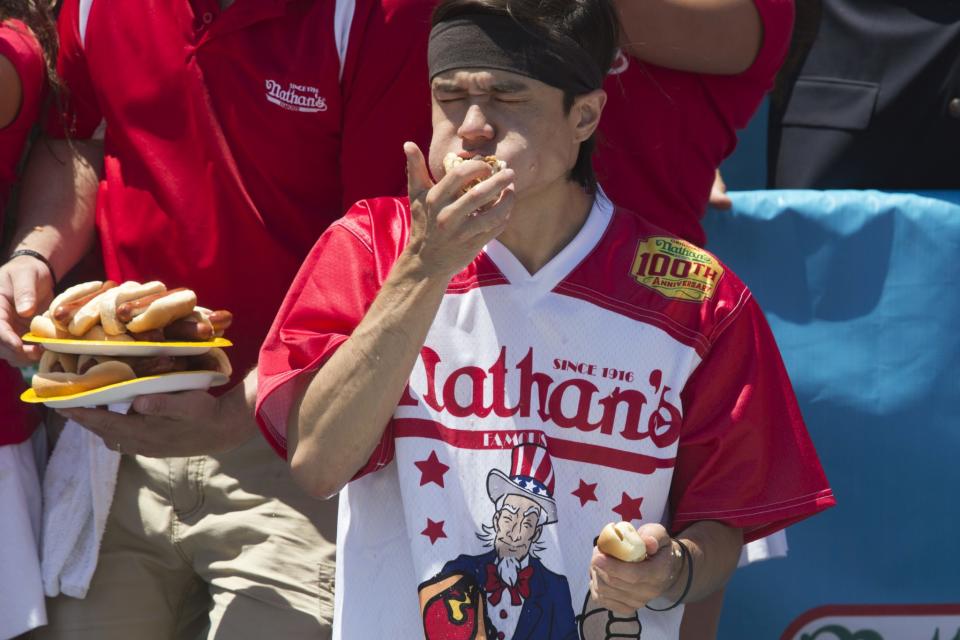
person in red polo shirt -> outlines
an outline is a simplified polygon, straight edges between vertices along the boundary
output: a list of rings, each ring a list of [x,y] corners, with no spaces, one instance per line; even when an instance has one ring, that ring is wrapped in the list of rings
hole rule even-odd
[[[37,146],[30,163],[14,247],[38,252],[59,275],[67,271],[99,236],[107,278],[115,280],[157,280],[194,289],[203,305],[232,310],[234,386],[219,398],[204,392],[138,398],[129,417],[79,409],[71,415],[103,434],[106,445],[123,453],[116,490],[97,565],[85,600],[59,597],[49,602],[50,625],[37,635],[42,638],[260,637],[265,629],[281,638],[328,637],[331,619],[335,503],[316,502],[295,488],[285,465],[258,434],[252,415],[256,377],[246,377],[287,287],[316,238],[350,203],[368,194],[404,192],[403,139],[429,139],[429,95],[423,79],[426,41],[408,36],[427,29],[432,0],[146,0],[66,0],[61,12],[59,69],[68,90],[67,132],[51,124],[51,137],[72,136]],[[14,315],[27,318],[49,302],[51,271],[42,261],[21,257],[0,269],[0,286],[15,309],[0,308],[0,336],[11,357],[37,357],[16,337]]]
[[[625,39],[603,86],[609,96],[599,128],[594,165],[600,183],[613,201],[680,237],[702,247],[707,241],[701,225],[718,165],[735,149],[738,130],[744,128],[769,90],[788,50],[794,15],[794,0],[724,0],[718,3],[699,0],[617,1]],[[709,597],[687,606],[680,638],[695,640],[716,637],[723,597],[722,588]],[[749,544],[740,564],[786,554],[786,535],[782,531]]]
[[[603,87],[610,97],[601,122],[594,164],[600,182],[613,201],[640,214],[653,223],[703,247],[706,240],[701,224],[718,166],[736,147],[736,131],[745,127],[771,87],[788,50],[794,15],[794,0],[723,0],[718,2],[666,0],[643,2],[617,1],[626,38]]]
[[[43,447],[42,437],[34,441],[32,437],[39,422],[39,415],[17,398],[25,387],[21,371],[0,361],[0,511],[0,568],[0,638],[14,637],[46,622],[39,554],[41,515],[41,493],[35,451]],[[6,219],[7,207],[22,155],[48,95],[48,73],[52,76],[52,66],[46,63],[56,57],[56,30],[49,10],[45,5],[23,2],[8,2],[0,5],[0,222]]]

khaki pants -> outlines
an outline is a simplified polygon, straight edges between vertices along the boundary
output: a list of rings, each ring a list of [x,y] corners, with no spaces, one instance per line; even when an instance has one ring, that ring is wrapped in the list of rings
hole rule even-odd
[[[332,622],[336,499],[325,502],[309,498],[294,485],[286,465],[258,435],[233,451],[213,457],[154,459],[124,455],[98,563],[87,598],[80,600],[62,596],[48,601],[49,626],[34,631],[34,638],[82,640],[168,640],[272,638],[330,638]]]

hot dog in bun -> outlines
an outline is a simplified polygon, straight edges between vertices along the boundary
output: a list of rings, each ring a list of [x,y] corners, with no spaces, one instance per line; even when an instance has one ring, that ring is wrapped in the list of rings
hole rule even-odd
[[[169,290],[159,281],[144,283],[129,281],[121,283],[93,281],[71,287],[56,297],[48,310],[31,320],[30,332],[37,337],[45,338],[114,341],[160,342],[169,341],[206,342],[222,336],[232,321],[233,315],[227,310],[212,310],[197,306],[197,295],[189,289],[179,288]]]
[[[57,372],[47,372],[39,371],[33,376],[31,386],[38,397],[49,398],[76,394],[136,378],[134,371],[125,363],[115,360],[108,360],[101,363],[97,363],[87,369],[82,373],[61,371]]]
[[[41,358],[37,372],[33,377],[31,386],[39,398],[53,398],[95,390],[108,385],[144,377],[187,371],[211,371],[230,376],[233,369],[223,349],[215,348],[203,354],[191,356],[169,356],[117,357],[62,354],[46,351]]]
[[[117,307],[126,302],[166,291],[166,286],[159,281],[155,281],[142,284],[134,281],[127,281],[109,291],[100,301],[100,322],[105,333],[109,335],[120,335],[126,332],[126,325],[117,318]]]

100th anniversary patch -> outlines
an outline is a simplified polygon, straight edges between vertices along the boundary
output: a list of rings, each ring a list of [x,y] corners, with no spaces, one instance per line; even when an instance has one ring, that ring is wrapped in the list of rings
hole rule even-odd
[[[713,295],[717,283],[725,271],[723,266],[711,255],[697,246],[682,240],[670,237],[654,236],[640,242],[631,270],[634,279],[640,284],[654,290],[667,297],[682,300],[698,302],[708,299]]]

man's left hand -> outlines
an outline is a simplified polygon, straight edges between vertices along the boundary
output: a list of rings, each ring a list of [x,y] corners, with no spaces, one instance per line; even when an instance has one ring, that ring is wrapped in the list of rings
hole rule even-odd
[[[618,616],[629,616],[655,598],[669,594],[678,581],[683,568],[683,560],[678,546],[674,544],[665,528],[659,524],[645,524],[637,530],[647,547],[647,559],[637,562],[625,562],[605,554],[594,548],[590,569],[590,585],[591,595],[596,604],[610,610]]]
[[[60,409],[59,414],[75,421],[102,438],[108,448],[127,454],[154,457],[178,457],[218,453],[229,450],[243,443],[257,432],[253,417],[226,410],[224,406],[232,395],[242,390],[242,384],[219,399],[204,391],[189,391],[177,393],[147,395],[136,398],[129,413],[125,415],[101,409]]]

